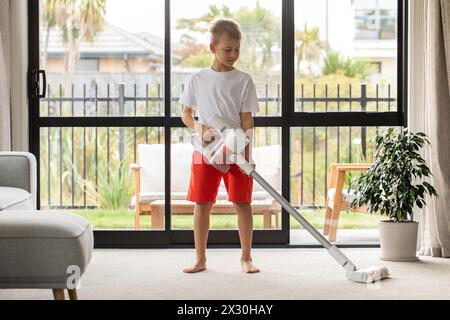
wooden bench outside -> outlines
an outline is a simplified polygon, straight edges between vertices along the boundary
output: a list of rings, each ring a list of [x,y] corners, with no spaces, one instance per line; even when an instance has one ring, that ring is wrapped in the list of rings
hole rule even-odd
[[[279,216],[281,212],[281,205],[277,202],[271,199],[267,199],[265,200],[256,200],[252,201],[252,210],[254,215],[263,215],[263,225],[264,229],[272,229],[271,216],[275,214],[275,224],[277,229],[279,226]],[[151,228],[160,230],[164,228],[164,222],[165,200],[156,200],[151,203]],[[193,215],[195,203],[185,200],[171,200],[171,215]],[[236,214],[236,212],[232,202],[224,200],[217,200],[211,210],[211,214],[220,215],[227,215]]]

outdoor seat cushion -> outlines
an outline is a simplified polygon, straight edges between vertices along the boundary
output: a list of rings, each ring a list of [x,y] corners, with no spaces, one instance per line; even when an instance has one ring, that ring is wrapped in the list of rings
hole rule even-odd
[[[33,210],[33,198],[32,194],[25,190],[20,188],[12,187],[4,187],[0,186],[0,210]]]
[[[351,203],[355,198],[356,200],[356,194],[351,192],[350,194],[347,189],[343,189],[342,194],[342,201],[346,203]],[[334,188],[330,188],[328,191],[328,198],[332,201],[334,201],[335,197],[336,189]]]
[[[69,276],[82,275],[91,259],[93,248],[93,234],[90,224],[85,218],[72,214],[62,212],[22,211],[5,211],[0,214],[0,288],[66,288]]]

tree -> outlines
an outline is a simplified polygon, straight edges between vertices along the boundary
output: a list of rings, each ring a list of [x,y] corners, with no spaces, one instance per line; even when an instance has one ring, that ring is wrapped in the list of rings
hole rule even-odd
[[[184,59],[180,64],[181,66],[185,67],[189,67],[204,68],[211,65],[213,62],[213,58],[210,52],[206,51],[196,53],[195,55],[191,55]]]
[[[371,66],[369,61],[359,58],[342,58],[339,52],[332,51],[328,54],[324,60],[324,67],[322,71],[323,75],[340,74],[344,75],[347,77],[351,78],[366,79],[372,70],[372,66]]]
[[[196,67],[206,67],[209,63],[210,58],[206,61],[206,65],[200,64],[199,66],[199,62],[204,60],[204,58],[207,54],[211,59],[211,55],[209,52],[209,47],[203,44],[200,44],[192,37],[186,34],[184,34],[180,39],[180,45],[173,48],[173,53],[181,58],[181,65],[185,66]],[[195,64],[191,64],[194,60]]]
[[[302,60],[308,61],[310,74],[312,73],[312,64],[315,62],[319,62],[322,55],[324,49],[328,48],[328,43],[320,39],[320,30],[317,26],[311,29],[308,29],[307,23],[305,23],[303,31],[297,30],[295,36],[296,42],[297,64],[297,73],[300,73],[300,65]]]
[[[191,31],[204,33],[208,32],[208,24],[210,23],[219,17],[226,18],[233,18],[229,7],[222,5],[222,9],[215,5],[209,5],[209,12],[197,18],[186,18],[178,19],[177,24],[177,29],[181,30],[185,29]]]
[[[62,30],[65,47],[64,63],[66,72],[65,74],[64,87],[67,92],[73,81],[77,61],[79,60],[80,46],[82,41],[93,41],[97,33],[101,31],[103,27],[105,14],[106,0],[45,0],[44,5],[44,17],[47,28],[46,51],[48,47],[48,34],[51,28],[59,27]],[[47,53],[43,54],[46,58]]]
[[[272,65],[272,48],[276,46],[280,47],[281,29],[279,21],[270,10],[263,8],[257,0],[254,10],[243,6],[234,13],[235,20],[239,23],[244,34],[244,53],[242,61],[248,65],[254,72],[267,72]],[[259,63],[259,67],[254,63],[257,62],[258,50],[263,51]],[[249,51],[250,55],[246,54]]]
[[[41,68],[45,70],[47,64],[48,46],[49,42],[50,30],[55,27],[60,19],[57,14],[61,11],[59,7],[61,2],[54,0],[45,0],[43,7],[43,19],[46,31],[46,37],[44,47],[42,51],[41,62],[40,61]]]
[[[192,32],[207,33],[209,24],[216,19],[221,18],[229,18],[235,20],[241,26],[241,30],[244,36],[241,48],[241,55],[240,64],[254,73],[261,72],[266,72],[273,65],[272,56],[272,51],[274,46],[280,46],[281,41],[280,36],[281,27],[279,21],[270,10],[263,8],[257,0],[255,8],[242,7],[233,12],[226,6],[219,7],[214,5],[209,5],[209,11],[199,17],[190,19],[184,18],[177,21],[177,29],[189,31],[189,36],[192,40]],[[198,59],[191,56],[184,57],[190,60],[184,61],[183,65],[190,61],[200,61],[207,62],[204,58],[205,50],[200,50],[194,54],[204,57]]]

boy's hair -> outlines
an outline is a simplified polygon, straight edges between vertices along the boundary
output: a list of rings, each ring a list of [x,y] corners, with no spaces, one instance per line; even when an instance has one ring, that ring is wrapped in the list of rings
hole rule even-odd
[[[211,39],[211,43],[218,45],[220,38],[224,35],[228,36],[230,39],[241,40],[241,33],[239,25],[234,21],[230,19],[218,19],[212,23],[210,29]]]

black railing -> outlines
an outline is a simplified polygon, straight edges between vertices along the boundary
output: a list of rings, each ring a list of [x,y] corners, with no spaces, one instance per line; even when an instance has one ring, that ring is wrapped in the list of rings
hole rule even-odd
[[[106,85],[106,96],[98,97],[98,85],[93,85],[93,94],[87,95],[87,86],[83,84],[82,97],[74,97],[74,86],[71,87],[71,97],[62,96],[63,88],[59,85],[59,96],[52,96],[50,84],[48,88],[48,97],[41,99],[41,116],[67,116],[72,117],[79,116],[82,124],[82,117],[87,115],[104,116],[116,115],[125,116],[164,116],[161,107],[164,103],[164,99],[161,95],[162,89],[159,84],[151,88],[147,83],[145,89],[145,96],[138,96],[136,83],[133,87],[133,93],[130,97],[125,94],[125,84],[118,85],[118,95],[112,98],[110,85]],[[294,203],[300,207],[322,207],[325,202],[329,162],[352,162],[356,159],[352,155],[352,128],[336,127],[336,157],[330,156],[329,139],[330,128],[312,128],[312,140],[310,144],[312,151],[312,179],[305,179],[309,174],[305,168],[305,149],[308,144],[305,140],[305,128],[301,127],[299,133],[300,148],[294,150],[293,157],[297,157],[300,152],[300,164],[294,163],[292,176],[293,182],[292,187],[302,179],[302,187],[297,186],[297,196],[292,199]],[[380,104],[387,104],[387,111],[391,111],[392,105],[397,100],[391,97],[391,87],[388,85],[388,97],[379,97],[379,85],[375,86],[374,97],[369,97],[367,93],[367,87],[364,83],[360,88],[360,96],[355,98],[352,92],[352,85],[348,86],[348,96],[342,97],[342,87],[337,85],[334,97],[329,97],[329,86],[325,84],[322,96],[317,96],[317,85],[313,85],[312,96],[305,96],[305,85],[301,85],[299,95],[296,99],[296,111],[303,112],[330,111],[331,103],[338,111],[367,111],[370,103],[374,104],[371,111],[380,112]],[[58,153],[54,151],[55,145],[51,138],[51,128],[47,128],[46,168],[47,177],[46,202],[40,205],[54,208],[67,208],[74,209],[95,207],[87,203],[86,190],[83,189],[82,203],[77,203],[75,196],[74,166],[71,169],[70,204],[64,204],[63,197],[63,128],[59,127],[59,157],[57,164],[52,158],[52,153]],[[269,84],[266,82],[263,97],[259,96],[261,115],[281,116],[280,112],[281,108],[280,85],[276,85],[276,97],[269,96]],[[145,127],[145,139],[137,139],[137,128],[132,128],[133,162],[136,162],[136,148],[138,143],[149,143],[149,132],[156,130],[156,136],[152,138],[153,143],[160,144],[163,136],[164,129]],[[98,168],[99,162],[98,127],[94,127],[94,159],[95,189],[98,189]],[[111,143],[110,128],[106,128],[106,147],[106,160],[108,182],[111,172]],[[59,200],[55,202],[52,196],[53,183],[51,175],[54,164],[58,166]],[[125,157],[125,145],[126,129],[121,127],[119,131],[118,155],[121,162]],[[85,127],[81,127],[82,131],[83,167],[82,178],[87,180],[86,145],[87,134]],[[359,130],[362,158],[367,159],[367,128],[362,126]],[[317,130],[324,130],[324,156],[320,155],[316,148],[318,139]],[[347,153],[344,157],[341,150],[343,140],[341,138],[344,130],[348,130]],[[71,160],[74,165],[74,148],[75,144],[74,128],[72,128],[70,138]],[[320,202],[317,204],[317,185],[319,179],[324,187]],[[305,201],[305,182],[309,183],[308,199]],[[62,114],[63,106],[70,105],[70,113]],[[144,113],[138,113],[139,102],[143,103]],[[76,102],[82,106],[77,115],[75,108]],[[106,109],[102,114],[98,104],[103,104]],[[126,105],[132,103],[132,110],[127,112]],[[266,131],[265,145],[269,144],[269,136]],[[305,104],[312,104],[312,110],[306,110]],[[179,97],[172,97],[172,105],[178,101]],[[118,104],[116,110],[111,108],[112,103]],[[318,169],[318,159],[321,157],[325,158],[320,161],[320,168]],[[345,104],[349,105],[347,110],[340,108]],[[353,104],[359,104],[359,109],[353,109]],[[317,170],[324,170],[318,175],[324,179],[318,178]],[[172,110],[174,117],[180,114]],[[41,146],[41,153],[45,150],[45,146]],[[157,95],[151,96],[150,89]],[[378,126],[374,130],[378,134]],[[292,143],[296,141],[294,136]]]

